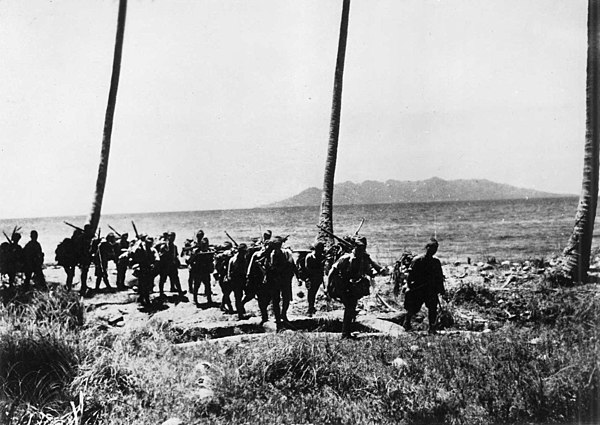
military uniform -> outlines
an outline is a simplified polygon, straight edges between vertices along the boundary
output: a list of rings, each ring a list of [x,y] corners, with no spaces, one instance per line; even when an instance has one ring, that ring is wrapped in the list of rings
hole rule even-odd
[[[242,299],[248,265],[247,250],[245,244],[241,244],[238,248],[238,252],[233,255],[229,261],[227,272],[228,280],[234,295],[237,313],[240,320],[244,318],[245,311]]]
[[[207,303],[212,304],[211,275],[214,269],[214,253],[208,250],[209,246],[207,238],[203,238],[202,241],[193,248],[188,260],[189,270],[189,279],[188,283],[193,296],[194,301],[197,305],[198,301],[197,296],[201,284],[204,284],[204,293],[207,298]]]
[[[437,250],[438,244],[436,240],[432,239],[426,246],[427,252],[414,258],[408,270],[408,288],[405,294],[404,308],[408,311],[405,317],[404,326],[406,330],[411,330],[411,319],[421,308],[424,303],[428,309],[429,331],[434,334],[437,316],[438,294],[445,294],[444,281],[444,277],[440,261],[433,256]]]
[[[323,283],[324,276],[325,262],[326,259],[323,251],[324,247],[322,242],[317,242],[312,248],[312,252],[307,255],[304,259],[305,268],[304,269],[306,274],[305,279],[307,291],[308,305],[308,315],[311,316],[316,312],[315,305],[316,295],[320,287]]]
[[[37,239],[38,235],[35,230],[31,232],[31,240],[27,243],[23,249],[24,269],[25,279],[23,284],[28,285],[32,277],[41,284],[45,284],[45,278],[42,269],[44,261],[44,254],[40,244]]]

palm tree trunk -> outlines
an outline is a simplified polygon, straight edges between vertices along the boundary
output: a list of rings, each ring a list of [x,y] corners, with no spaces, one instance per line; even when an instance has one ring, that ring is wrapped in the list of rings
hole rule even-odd
[[[584,163],[581,195],[576,216],[574,229],[564,253],[566,258],[565,273],[575,282],[586,282],[590,261],[591,249],[598,197],[600,136],[598,114],[600,50],[600,34],[598,22],[600,11],[600,0],[588,0],[588,40],[586,90],[586,131],[584,153]]]
[[[100,160],[99,165],[95,193],[92,205],[92,208],[88,222],[94,234],[100,219],[103,197],[106,183],[111,140],[113,123],[120,72],[127,4],[127,0],[120,0],[119,5],[117,28],[113,62],[113,66],[104,126]]]
[[[350,0],[343,0],[343,4],[341,21],[336,65],[334,81],[334,87],[330,126],[329,139],[325,168],[324,177],[319,225],[333,234],[333,200],[334,182],[339,134],[342,96],[343,76],[348,27]],[[333,241],[332,237],[321,231],[320,231],[318,236],[318,240],[327,241],[330,245]]]

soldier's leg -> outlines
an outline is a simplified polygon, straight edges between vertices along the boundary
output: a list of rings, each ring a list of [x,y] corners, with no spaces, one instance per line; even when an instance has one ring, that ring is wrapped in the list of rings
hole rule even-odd
[[[123,260],[118,260],[117,265],[117,276],[116,285],[119,290],[125,289],[125,280],[127,267],[127,263]]]
[[[173,266],[170,271],[169,276],[170,283],[172,287],[179,295],[183,295],[183,290],[182,290],[178,272],[178,270],[177,266]]]
[[[281,292],[282,302],[282,306],[281,317],[284,322],[288,322],[287,312],[289,308],[290,303],[292,299],[292,279],[290,279],[285,281]]]
[[[162,269],[160,270],[159,279],[159,294],[162,298],[164,295],[164,285],[166,281],[168,274],[168,273],[166,270]]]
[[[261,313],[261,318],[263,323],[268,321],[268,306],[271,300],[271,295],[267,287],[264,284],[259,287],[257,292],[258,298],[258,302]]]
[[[342,337],[345,338],[351,337],[352,323],[356,315],[356,309],[358,300],[352,296],[346,295],[342,300],[345,308],[344,313],[342,327]]]
[[[406,314],[403,325],[406,331],[410,331],[412,328],[411,320],[412,322],[412,317],[418,313],[422,306],[425,300],[421,291],[407,291],[405,294],[404,306],[406,310]]]
[[[189,275],[188,284],[191,289],[190,290],[190,291],[193,296],[193,300],[195,304],[198,304],[198,292],[200,284],[200,281],[197,272],[190,270]]]
[[[33,272],[32,270],[27,270],[25,271],[24,272],[24,280],[23,284],[24,286],[28,286],[30,283]]]
[[[89,267],[90,266],[85,264],[80,266],[80,277],[81,281],[80,286],[80,292],[82,296],[86,293],[88,288],[87,285],[87,279]]]
[[[34,271],[33,274],[33,281],[41,285],[45,285],[46,283],[45,276],[41,265],[37,265],[39,266],[36,266]]]
[[[234,294],[236,309],[238,316],[240,320],[244,318],[245,311],[244,306],[242,300],[243,293],[241,281],[237,280],[232,281],[232,287]]]
[[[207,299],[207,303],[210,304],[212,303],[212,298],[211,281],[211,277],[210,273],[204,273],[202,277],[202,279],[204,283],[205,291],[205,295]]]
[[[187,271],[189,272],[188,279],[188,291],[190,294],[194,293],[194,277],[193,277],[195,273],[190,269]]]
[[[272,285],[274,286],[271,291],[272,308],[275,319],[278,326],[279,326],[282,320],[281,300],[282,298],[282,288],[276,285]]]
[[[66,288],[69,292],[71,290],[75,272],[75,266],[63,266],[67,276],[66,281]]]
[[[428,309],[429,333],[436,333],[437,317],[437,310],[438,300],[437,295],[433,296],[429,295],[426,301],[426,306]]]
[[[307,289],[308,309],[308,314],[311,315],[316,312],[315,306],[316,296],[318,292],[321,282],[314,281],[313,283],[312,279],[311,279],[306,282]]]
[[[234,311],[231,302],[230,295],[232,291],[232,283],[228,281],[224,280],[219,282],[222,293],[222,298],[220,307],[222,311],[226,311],[231,313]]]

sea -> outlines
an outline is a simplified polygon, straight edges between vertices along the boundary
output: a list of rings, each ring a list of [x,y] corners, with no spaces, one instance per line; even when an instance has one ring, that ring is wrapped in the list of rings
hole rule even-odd
[[[392,264],[404,251],[421,252],[431,236],[436,237],[440,244],[437,257],[448,262],[484,261],[488,259],[520,261],[535,259],[549,259],[559,254],[565,246],[573,229],[578,197],[563,198],[477,201],[378,204],[374,205],[347,205],[334,207],[334,232],[340,236],[355,233],[364,217],[360,234],[368,238],[368,250],[372,257],[382,264]],[[133,221],[139,231],[156,237],[167,231],[177,232],[176,244],[182,245],[185,239],[192,239],[198,229],[203,229],[211,244],[218,245],[227,240],[226,231],[239,243],[248,243],[269,228],[274,235],[289,236],[287,245],[296,250],[307,249],[316,237],[320,208],[311,207],[265,208],[201,211],[102,215],[100,226],[102,235],[108,234],[110,225],[120,233],[127,232],[134,237]],[[13,219],[0,220],[0,228],[9,235],[17,225],[21,228],[23,246],[29,239],[29,232],[34,229],[39,232],[39,240],[46,254],[46,263],[54,262],[54,250],[60,241],[71,235],[72,229],[64,221],[82,227],[88,217],[80,216]],[[598,247],[597,237],[593,249]]]

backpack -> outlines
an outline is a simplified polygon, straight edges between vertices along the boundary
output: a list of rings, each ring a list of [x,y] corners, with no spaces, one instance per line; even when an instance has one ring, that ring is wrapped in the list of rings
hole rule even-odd
[[[343,290],[342,285],[342,281],[341,277],[339,273],[336,269],[332,269],[327,277],[327,284],[326,291],[328,296],[333,299],[340,300],[342,296]]]
[[[71,238],[66,238],[59,243],[55,251],[55,260],[59,266],[70,266],[75,264],[75,244]]]

